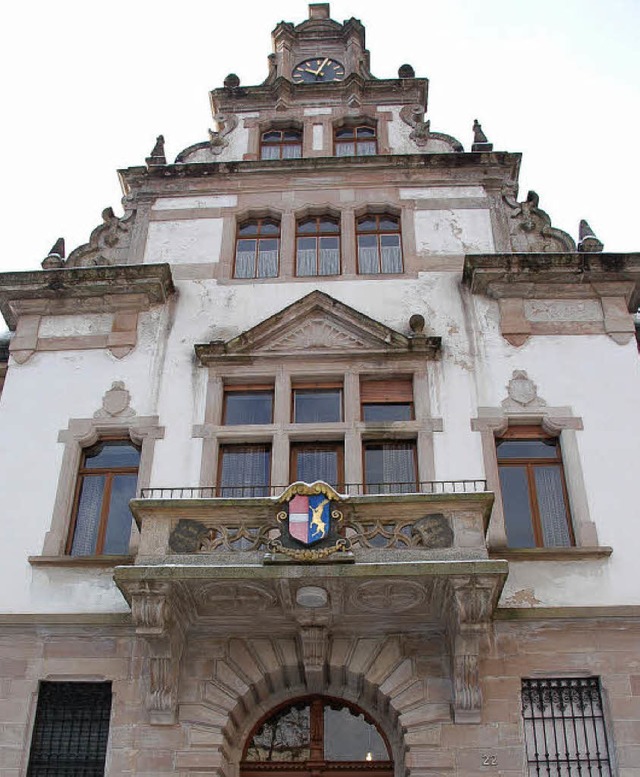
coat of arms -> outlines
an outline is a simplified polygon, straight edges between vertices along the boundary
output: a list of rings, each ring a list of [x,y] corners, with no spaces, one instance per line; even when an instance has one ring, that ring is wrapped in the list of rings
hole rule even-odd
[[[270,541],[269,546],[270,554],[282,554],[298,561],[320,561],[339,551],[344,552],[350,550],[350,542],[340,535],[339,527],[344,517],[336,505],[343,499],[332,487],[320,480],[311,484],[296,482],[289,486],[278,499],[278,503],[286,506],[286,510],[279,511],[276,516],[281,528],[281,537]]]

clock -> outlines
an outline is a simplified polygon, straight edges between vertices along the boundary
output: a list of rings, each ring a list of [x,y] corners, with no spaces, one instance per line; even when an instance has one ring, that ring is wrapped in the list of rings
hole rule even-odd
[[[345,68],[341,63],[328,57],[318,57],[316,58],[308,59],[295,66],[292,73],[292,78],[295,83],[309,83],[338,81],[343,79],[345,75]]]

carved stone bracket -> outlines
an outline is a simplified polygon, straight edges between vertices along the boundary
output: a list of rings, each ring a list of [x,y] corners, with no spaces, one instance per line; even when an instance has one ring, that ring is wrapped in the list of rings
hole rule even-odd
[[[170,583],[155,581],[151,582],[142,581],[132,584],[129,588],[133,621],[136,627],[136,634],[145,640],[149,649],[149,683],[147,695],[147,707],[152,725],[171,725],[177,721],[179,667],[184,644],[187,608],[178,595],[176,590]]]
[[[487,642],[491,623],[492,614],[497,604],[501,586],[498,578],[486,576],[476,576],[463,578],[453,578],[449,584],[449,636],[451,648],[452,673],[454,693],[453,706],[455,723],[479,723],[481,719],[482,697],[479,679],[479,662],[481,653]]]
[[[299,638],[302,658],[307,686],[311,692],[321,692],[325,684],[326,667],[329,654],[329,632],[327,627],[323,625],[309,625],[300,627]]]

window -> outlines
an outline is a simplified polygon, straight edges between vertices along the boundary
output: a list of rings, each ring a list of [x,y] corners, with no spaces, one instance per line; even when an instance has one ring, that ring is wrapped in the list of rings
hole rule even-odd
[[[278,277],[280,225],[275,219],[265,218],[251,220],[239,225],[237,235],[234,274],[234,278],[255,278]]]
[[[83,451],[76,489],[73,518],[67,549],[67,553],[74,556],[109,555],[125,555],[129,550],[132,518],[128,502],[135,497],[140,453],[139,449],[128,440],[103,440]]]
[[[367,493],[373,494],[416,492],[417,488],[416,450],[414,441],[399,441],[395,442],[365,442],[364,447],[365,488]]]
[[[378,274],[401,273],[403,268],[399,217],[388,214],[374,215],[364,215],[358,219],[356,228],[357,238],[358,270],[359,274]]]
[[[334,133],[335,156],[358,156],[373,155],[377,154],[377,140],[375,127],[368,125],[360,125],[356,126],[337,128]]]
[[[64,775],[70,777],[101,777],[104,773],[111,706],[111,683],[89,682],[41,682],[39,692],[31,745],[27,777],[49,777],[53,775]]]
[[[595,677],[581,678],[549,679],[526,679],[522,681],[522,712],[524,724],[528,769],[528,774],[533,777],[544,774],[553,777],[566,777],[591,774],[603,777],[611,777],[612,773],[599,679]]]
[[[516,548],[569,546],[575,544],[569,514],[559,438],[546,435],[540,427],[514,427],[496,441],[498,463],[508,545]]]
[[[362,420],[366,422],[381,422],[410,421],[414,418],[413,405],[413,383],[411,378],[406,379],[384,380],[365,379],[361,380],[360,389],[361,413]]]
[[[310,217],[297,222],[296,237],[297,246],[296,251],[296,276],[318,276],[335,275],[340,273],[340,224],[337,218],[323,216],[325,217]]]
[[[270,130],[261,134],[260,155],[263,160],[300,158],[302,155],[302,131],[292,128],[281,130]]]
[[[320,384],[320,386],[301,386],[293,389],[293,423],[321,423],[340,422],[342,418],[342,386],[329,386]]]
[[[343,447],[341,443],[314,444],[310,443],[302,443],[291,446],[291,480],[312,483],[319,479],[338,489],[342,488],[344,477]]]
[[[358,762],[362,770],[376,762],[376,774],[387,774],[379,767],[391,766],[388,746],[383,737],[371,720],[361,711],[342,701],[311,698],[298,701],[280,708],[258,725],[250,737],[245,750],[241,774],[252,768],[260,772],[259,765],[263,763],[281,762],[292,763],[303,766],[305,761],[349,762],[349,773],[357,768]],[[305,770],[302,774],[310,773]]]
[[[224,445],[220,448],[218,487],[217,492],[219,496],[230,498],[269,496],[271,449],[269,445],[251,444],[249,445]]]
[[[271,424],[273,413],[273,388],[269,386],[225,386],[223,417],[223,425]]]

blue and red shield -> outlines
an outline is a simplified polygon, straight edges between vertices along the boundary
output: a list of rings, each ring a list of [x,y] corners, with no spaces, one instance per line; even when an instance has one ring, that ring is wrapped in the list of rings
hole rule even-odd
[[[327,537],[330,529],[330,500],[323,494],[305,495],[297,494],[290,499],[288,507],[289,527],[289,535],[305,545],[310,545]]]

